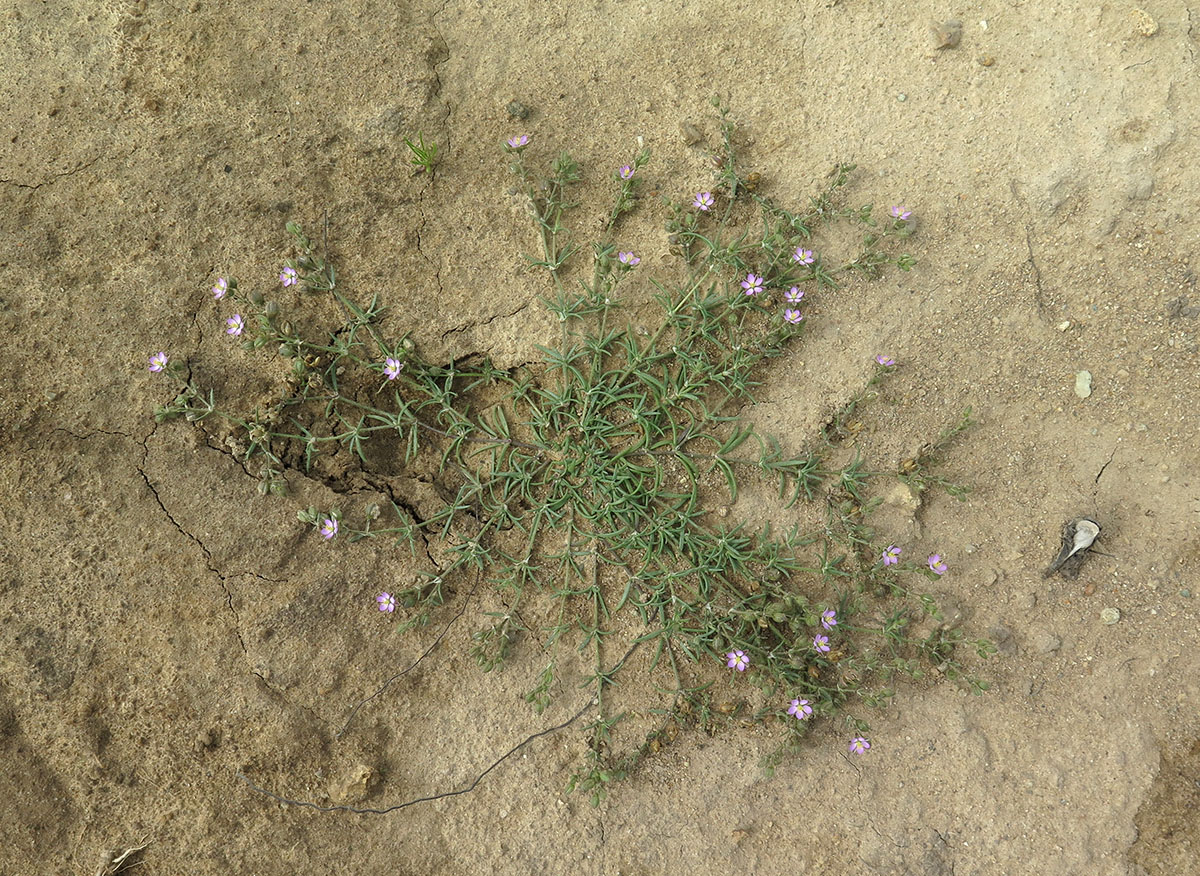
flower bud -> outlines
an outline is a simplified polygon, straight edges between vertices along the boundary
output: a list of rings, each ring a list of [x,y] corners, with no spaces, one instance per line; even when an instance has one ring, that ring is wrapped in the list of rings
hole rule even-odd
[[[281,357],[290,358],[294,356],[294,349],[288,344],[284,343],[279,345],[278,352]]]
[[[260,306],[263,304],[264,298],[261,292],[255,289],[254,291],[250,292],[248,297],[250,302],[256,306]]]
[[[278,302],[274,301],[271,301],[266,304],[264,311],[268,319],[273,319],[278,316],[280,309]]]

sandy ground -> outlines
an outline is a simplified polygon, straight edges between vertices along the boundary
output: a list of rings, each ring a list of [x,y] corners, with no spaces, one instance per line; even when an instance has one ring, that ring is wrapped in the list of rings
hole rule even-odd
[[[134,873],[516,873],[1200,874],[1197,579],[1200,560],[1196,242],[1200,238],[1199,7],[1182,2],[869,2],[446,3],[7,0],[0,12],[0,331],[0,874],[93,873],[100,851],[151,841]],[[473,622],[452,623],[440,649],[336,734],[353,704],[425,650],[444,624],[401,638],[372,606],[375,592],[414,574],[408,555],[374,542],[331,549],[296,524],[295,508],[338,500],[320,480],[291,472],[292,497],[267,500],[222,444],[179,421],[156,427],[150,414],[171,392],[144,364],[157,349],[185,358],[233,399],[255,393],[264,362],[229,345],[207,287],[224,274],[268,288],[286,254],[283,222],[329,223],[345,283],[383,296],[429,358],[487,351],[503,365],[532,360],[553,331],[536,298],[547,290],[521,261],[534,236],[512,203],[501,141],[524,131],[545,156],[569,147],[587,171],[579,222],[595,227],[601,182],[644,141],[655,154],[646,174],[656,190],[680,200],[711,184],[712,93],[726,95],[746,136],[744,154],[773,198],[801,201],[836,161],[858,162],[851,199],[908,205],[918,222],[916,270],[820,297],[799,350],[772,372],[753,418],[782,434],[843,402],[882,350],[904,363],[866,440],[894,461],[972,405],[981,423],[949,453],[945,471],[974,485],[966,505],[935,497],[906,525],[915,550],[941,549],[953,566],[937,587],[966,617],[965,630],[1001,641],[986,697],[966,697],[949,684],[910,686],[873,723],[871,754],[852,760],[835,732],[765,780],[757,762],[775,743],[767,728],[686,736],[649,762],[598,809],[562,790],[583,746],[574,727],[533,741],[467,792],[381,816],[314,813],[252,792],[238,772],[282,795],[326,802],[365,765],[375,777],[360,805],[382,807],[463,787],[518,742],[571,716],[581,692],[564,688],[540,718],[520,700],[541,665],[527,660],[485,677],[464,654]],[[1074,581],[1040,579],[1064,520],[1083,513],[1103,522],[1103,550]],[[647,268],[671,259],[652,201],[628,226]],[[420,129],[443,146],[435,178],[410,175],[401,139]],[[937,50],[930,22],[961,19],[961,45]],[[1076,372],[1093,374],[1091,397],[1075,395]],[[516,99],[531,111],[518,123],[506,109]],[[706,140],[689,146],[682,125],[695,125]]]

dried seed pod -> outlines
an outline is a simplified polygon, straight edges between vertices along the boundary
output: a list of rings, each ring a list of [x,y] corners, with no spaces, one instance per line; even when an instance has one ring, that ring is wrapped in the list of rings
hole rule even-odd
[[[1062,536],[1062,547],[1058,556],[1043,573],[1046,578],[1061,570],[1063,575],[1072,578],[1076,576],[1087,551],[1091,548],[1101,531],[1099,524],[1090,518],[1081,517],[1068,521],[1064,526]]]

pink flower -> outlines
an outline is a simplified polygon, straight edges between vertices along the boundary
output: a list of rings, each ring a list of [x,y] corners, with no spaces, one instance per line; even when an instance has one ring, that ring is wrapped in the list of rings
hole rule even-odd
[[[812,714],[812,708],[808,700],[798,698],[792,700],[787,713],[794,716],[799,720],[803,720]]]
[[[756,295],[762,291],[763,287],[763,278],[752,273],[748,273],[746,279],[741,281],[741,285],[746,295],[751,296]]]

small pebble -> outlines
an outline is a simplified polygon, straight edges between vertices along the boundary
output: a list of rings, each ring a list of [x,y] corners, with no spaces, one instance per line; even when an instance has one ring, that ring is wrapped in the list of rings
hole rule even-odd
[[[517,120],[525,120],[529,115],[529,110],[524,104],[517,100],[513,100],[508,104],[507,109],[510,118]]]
[[[1100,612],[1100,619],[1103,624],[1108,625],[1112,625],[1118,623],[1120,619],[1120,611],[1116,608],[1109,607],[1104,609]]]
[[[960,21],[954,20],[948,20],[939,24],[931,25],[937,49],[950,49],[957,48],[961,41],[962,33],[962,25]]]
[[[1075,383],[1075,393],[1082,399],[1088,398],[1092,393],[1092,376],[1089,371],[1084,370],[1077,373]]]
[[[1062,647],[1062,639],[1058,636],[1052,633],[1046,632],[1041,632],[1034,637],[1033,646],[1037,653],[1046,654],[1057,652]]]
[[[1141,9],[1134,9],[1132,12],[1135,30],[1143,37],[1150,37],[1156,35],[1159,29],[1159,26],[1156,20],[1148,13]]]
[[[978,63],[984,67],[992,67],[995,63],[995,57],[989,54],[987,55],[983,55],[978,58]]]

